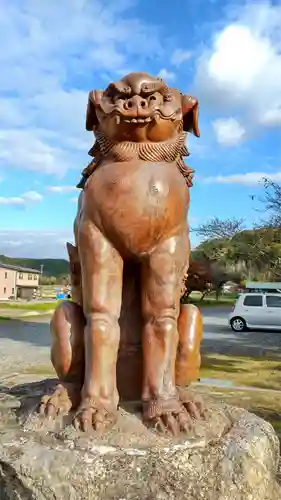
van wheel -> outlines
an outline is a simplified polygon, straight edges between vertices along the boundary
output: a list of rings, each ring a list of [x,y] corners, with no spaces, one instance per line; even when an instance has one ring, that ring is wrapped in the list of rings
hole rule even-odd
[[[241,332],[247,330],[247,326],[245,320],[239,317],[236,317],[232,319],[230,323],[232,330],[236,332]]]

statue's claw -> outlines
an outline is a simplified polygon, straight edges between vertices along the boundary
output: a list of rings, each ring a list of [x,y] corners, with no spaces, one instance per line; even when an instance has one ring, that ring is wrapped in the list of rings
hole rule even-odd
[[[41,416],[45,416],[49,418],[54,418],[60,414],[66,414],[72,409],[77,407],[79,403],[80,399],[80,388],[77,384],[71,383],[59,383],[50,395],[44,395],[41,400],[38,410]]]
[[[185,388],[178,388],[178,395],[180,400],[186,411],[190,416],[192,418],[196,420],[204,419],[206,415],[206,410],[203,403],[202,399],[194,394],[189,390]]]
[[[158,399],[145,402],[143,406],[143,420],[160,432],[165,433],[167,432],[175,436],[179,435],[182,432],[188,432],[192,426],[192,422],[191,417],[180,402],[176,399],[166,400]]]
[[[109,426],[111,426],[115,424],[117,420],[117,410],[113,409],[107,409],[100,404],[97,400],[90,398],[85,398],[81,403],[74,417],[73,422],[75,429],[79,431],[88,432],[93,429],[97,431],[102,432]]]

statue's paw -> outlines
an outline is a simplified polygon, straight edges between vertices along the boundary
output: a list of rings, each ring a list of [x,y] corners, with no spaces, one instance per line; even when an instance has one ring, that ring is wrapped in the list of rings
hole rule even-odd
[[[191,416],[190,417],[196,420],[205,419],[206,414],[206,410],[204,406],[203,400],[198,396],[194,394],[189,390],[184,388],[178,388],[178,396],[187,413]]]
[[[162,433],[168,433],[177,436],[182,432],[188,432],[192,426],[192,421],[190,416],[181,403],[176,399],[165,400],[159,398],[144,403],[143,408],[143,418],[145,422],[156,430]]]
[[[52,393],[48,395],[44,395],[41,399],[38,410],[41,415],[46,416],[50,418],[54,418],[58,415],[68,414],[70,410],[78,406],[80,399],[80,389],[77,384],[67,383],[59,383],[55,388]]]
[[[85,398],[81,403],[74,417],[73,422],[75,429],[79,431],[88,432],[93,429],[99,432],[103,432],[106,428],[115,424],[117,420],[118,411],[114,407],[109,409],[100,404],[96,399],[90,398]]]

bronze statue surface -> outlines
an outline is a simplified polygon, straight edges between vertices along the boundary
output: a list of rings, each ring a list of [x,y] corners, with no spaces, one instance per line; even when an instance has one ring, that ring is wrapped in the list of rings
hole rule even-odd
[[[52,360],[61,382],[51,397],[43,397],[40,412],[51,415],[76,407],[74,422],[77,429],[87,430],[92,427],[98,430],[115,421],[120,397],[126,399],[141,398],[144,420],[162,431],[167,430],[175,434],[188,429],[191,417],[199,418],[202,412],[200,405],[191,400],[185,388],[192,379],[198,375],[202,329],[202,317],[193,305],[180,305],[183,281],[188,270],[190,249],[188,224],[189,192],[193,171],[184,164],[183,157],[188,155],[185,143],[186,132],[192,132],[199,137],[197,99],[170,88],[161,80],[143,73],[131,73],[117,82],[110,84],[105,91],[90,91],[86,119],[86,129],[94,132],[96,143],[89,153],[95,158],[83,174],[82,191],[79,198],[77,216],[74,224],[75,246],[68,245],[74,294],[74,304],[61,304],[53,317],[51,328],[53,335]]]

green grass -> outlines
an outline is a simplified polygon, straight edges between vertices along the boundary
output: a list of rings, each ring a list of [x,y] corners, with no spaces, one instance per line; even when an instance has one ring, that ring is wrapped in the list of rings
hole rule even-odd
[[[208,295],[203,301],[200,301],[201,293],[193,292],[190,296],[189,302],[193,303],[201,308],[208,307],[227,306],[231,305],[235,302],[236,296],[235,294],[223,296],[218,301],[213,294]],[[54,310],[63,300],[55,300],[51,302],[25,303],[16,303],[12,302],[0,303],[0,309],[17,309],[31,311],[39,311],[46,312],[44,311]]]
[[[12,319],[10,317],[0,316],[0,321],[8,321]]]
[[[62,301],[61,300],[48,303],[41,302],[35,303],[0,303],[0,310],[3,309],[15,309],[33,311],[40,311],[44,312],[50,310],[54,310]]]
[[[235,303],[237,296],[237,294],[229,294],[222,296],[217,300],[216,299],[215,294],[212,293],[208,295],[202,300],[200,300],[202,295],[198,292],[192,292],[189,298],[188,302],[192,303],[200,307],[200,308],[207,307],[228,306],[230,306]]]
[[[213,355],[203,355],[200,373],[200,378],[206,378],[230,381],[233,385],[268,389],[281,390],[281,355],[270,359],[266,356],[257,358],[249,357],[238,357],[215,354]]]

